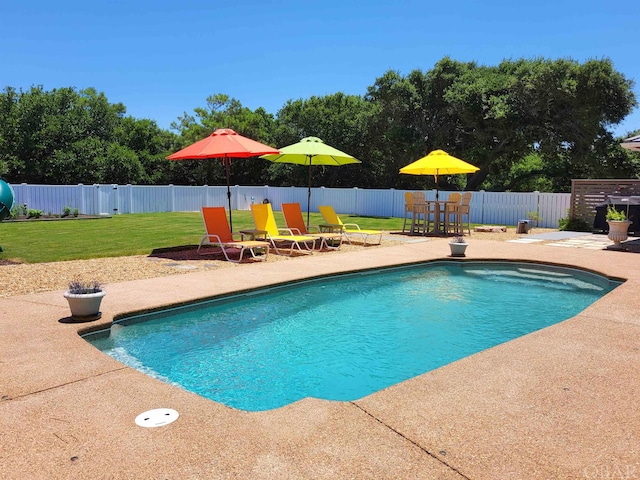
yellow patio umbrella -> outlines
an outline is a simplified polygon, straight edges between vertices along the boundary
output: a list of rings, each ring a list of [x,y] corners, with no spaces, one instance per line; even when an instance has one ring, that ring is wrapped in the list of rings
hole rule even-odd
[[[400,173],[416,175],[434,175],[436,184],[436,200],[438,200],[438,176],[443,175],[460,174],[473,173],[479,170],[479,168],[455,157],[442,150],[434,150],[427,155],[400,169]]]

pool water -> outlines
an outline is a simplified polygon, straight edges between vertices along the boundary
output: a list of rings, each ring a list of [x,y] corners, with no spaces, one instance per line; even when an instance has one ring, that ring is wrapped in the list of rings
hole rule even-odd
[[[578,271],[526,264],[441,262],[433,264],[373,271],[304,282],[162,312],[124,319],[105,331],[84,336],[99,349],[126,364],[162,380],[235,408],[250,411],[273,409],[309,396],[330,400],[355,400],[389,386],[499,344],[572,317],[619,284],[599,276]]]

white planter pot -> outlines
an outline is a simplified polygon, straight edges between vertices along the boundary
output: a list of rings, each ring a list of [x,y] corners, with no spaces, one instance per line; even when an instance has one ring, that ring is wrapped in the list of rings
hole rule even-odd
[[[617,220],[609,220],[607,222],[609,226],[608,238],[614,242],[613,248],[621,249],[621,242],[626,240],[628,237],[627,231],[629,226],[633,223],[628,220],[621,221]]]
[[[73,318],[87,319],[93,317],[99,318],[101,316],[100,311],[100,306],[102,299],[106,294],[105,290],[96,293],[80,294],[74,294],[66,291],[63,296],[67,299],[71,312]]]
[[[465,251],[468,245],[467,243],[456,243],[452,242],[450,243],[449,243],[451,250],[451,256],[454,257],[464,257],[465,255]]]

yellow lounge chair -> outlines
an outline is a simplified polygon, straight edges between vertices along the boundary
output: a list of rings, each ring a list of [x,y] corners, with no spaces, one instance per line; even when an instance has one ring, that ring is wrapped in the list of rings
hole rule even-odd
[[[332,249],[336,250],[340,248],[342,241],[342,234],[330,232],[320,233],[318,227],[307,227],[304,221],[299,203],[282,203],[281,206],[284,218],[288,228],[294,233],[300,235],[305,235],[314,237],[320,240],[319,251],[324,247],[328,249]],[[310,232],[309,229],[314,229],[316,232]]]
[[[360,229],[359,225],[352,223],[343,223],[335,212],[332,206],[318,206],[319,210],[326,224],[320,227],[334,231],[341,232],[346,238],[349,243],[351,243],[350,236],[360,236],[365,246],[367,244],[369,237],[373,238],[378,237],[378,244],[381,243],[382,232],[377,230],[366,230]]]
[[[248,250],[253,258],[265,261],[268,255],[269,243],[264,241],[240,241],[234,240],[227,218],[226,212],[224,207],[202,207],[202,214],[205,226],[205,233],[200,242],[197,252],[199,255],[204,245],[209,245],[214,247],[214,251],[210,252],[212,254],[222,252],[227,260],[231,262],[238,263],[242,261],[244,253]],[[226,249],[240,249],[240,254],[239,259],[235,260],[229,257]],[[255,251],[257,249],[263,249],[265,253],[264,257],[258,258]]]
[[[310,253],[315,247],[316,238],[310,236],[294,235],[292,231],[288,229],[279,229],[276,224],[272,209],[271,204],[252,204],[251,209],[256,229],[260,231],[264,231],[271,246],[275,249],[276,253],[280,254],[280,250],[277,245],[289,245],[289,251],[288,255],[292,254],[295,248],[301,253]],[[286,232],[284,235],[280,232]]]

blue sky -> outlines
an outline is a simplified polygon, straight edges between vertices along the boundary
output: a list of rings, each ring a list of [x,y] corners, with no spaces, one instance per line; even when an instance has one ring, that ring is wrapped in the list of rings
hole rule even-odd
[[[634,90],[640,101],[640,12],[636,1],[621,0],[614,2],[565,0],[528,2],[459,0],[455,2],[402,1],[340,1],[236,0],[232,2],[115,0],[106,2],[32,0],[28,2],[6,1],[0,13],[0,89],[9,86],[25,89],[40,84],[47,90],[60,87],[94,88],[105,93],[111,103],[122,102],[131,116],[152,119],[165,129],[182,114],[206,105],[206,97],[218,93],[227,94],[253,110],[261,106],[274,115],[288,100],[341,92],[364,95],[375,79],[391,69],[405,75],[416,68],[426,72],[443,57],[495,66],[503,59],[532,58],[570,58],[579,61],[609,57],[617,70],[637,83]],[[640,127],[640,109],[636,109],[614,132],[619,136]]]

